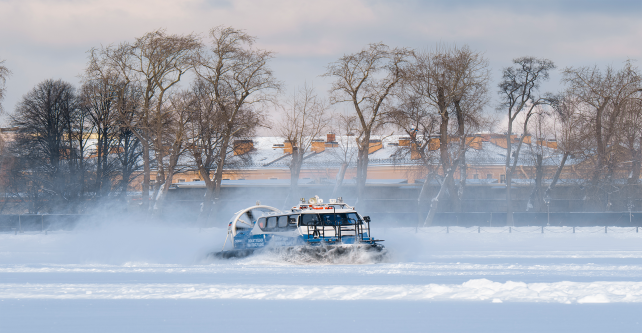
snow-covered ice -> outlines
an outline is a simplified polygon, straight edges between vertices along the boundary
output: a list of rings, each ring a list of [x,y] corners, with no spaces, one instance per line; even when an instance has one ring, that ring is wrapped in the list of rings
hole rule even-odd
[[[176,332],[273,330],[280,331],[400,331],[479,332],[604,331],[639,332],[642,306],[642,234],[628,229],[613,229],[606,233],[587,229],[574,234],[566,230],[550,228],[543,234],[526,228],[508,233],[501,228],[479,230],[453,229],[447,234],[440,229],[382,228],[373,230],[374,235],[385,240],[390,256],[387,262],[341,265],[314,264],[267,255],[260,255],[238,260],[205,260],[205,253],[221,250],[226,231],[137,224],[105,226],[97,229],[50,233],[0,234],[0,332]]]

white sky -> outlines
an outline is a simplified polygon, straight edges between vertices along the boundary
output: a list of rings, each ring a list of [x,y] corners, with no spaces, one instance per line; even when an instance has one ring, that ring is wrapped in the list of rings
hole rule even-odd
[[[385,1],[339,0],[310,1],[276,0],[270,1],[221,0],[0,0],[0,57],[13,72],[7,84],[7,96],[3,103],[7,112],[12,112],[22,96],[38,83],[49,78],[66,80],[77,85],[86,60],[86,51],[93,47],[126,41],[158,28],[166,28],[169,33],[205,33],[216,25],[228,25],[246,30],[257,37],[259,46],[277,53],[273,66],[276,74],[285,84],[287,94],[296,85],[311,81],[324,94],[330,81],[319,77],[327,64],[344,54],[358,51],[369,43],[382,41],[386,44],[420,49],[431,47],[440,42],[470,45],[473,49],[485,52],[490,61],[494,79],[492,90],[494,94],[502,67],[509,66],[511,59],[526,55],[549,58],[561,68],[569,66],[620,64],[627,59],[642,59],[642,1],[592,1],[553,1],[549,0],[529,1]],[[555,74],[546,88],[554,90],[559,88],[559,75]],[[8,124],[5,116],[0,126]]]

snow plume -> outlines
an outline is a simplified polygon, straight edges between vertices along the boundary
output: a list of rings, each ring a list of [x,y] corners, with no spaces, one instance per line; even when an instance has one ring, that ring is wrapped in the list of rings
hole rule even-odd
[[[323,246],[271,247],[259,251],[242,263],[247,264],[276,264],[280,263],[295,264],[369,264],[384,262],[389,259],[387,249],[373,248],[369,246],[359,246],[345,245],[343,246]]]
[[[128,221],[107,223],[70,231],[58,231],[50,232],[46,235],[42,233],[0,234],[0,264],[26,264],[43,263],[66,264],[105,264],[122,265],[133,262],[163,264],[167,263],[182,264],[190,264],[198,261],[208,253],[221,248],[227,230],[215,228],[205,229],[159,225],[152,222]]]
[[[570,304],[575,303],[610,303],[614,302],[633,303],[642,303],[642,282],[592,282],[588,283],[576,282],[535,283],[513,282],[499,283],[484,279],[475,279],[459,284],[395,285],[293,285],[191,284],[187,283],[171,284],[154,283],[142,284],[18,284],[12,283],[0,284],[0,299],[234,299],[257,300],[365,300],[450,301],[484,301],[496,303],[507,302],[541,302]]]

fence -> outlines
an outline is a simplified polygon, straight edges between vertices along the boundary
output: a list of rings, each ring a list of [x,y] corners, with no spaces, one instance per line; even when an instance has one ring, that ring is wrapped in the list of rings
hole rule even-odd
[[[642,227],[642,212],[558,212],[554,213],[526,212],[515,212],[513,215],[515,227],[527,227],[531,226],[544,227],[550,226],[561,227],[591,227],[595,226],[604,227]],[[447,227],[502,227],[506,225],[506,213],[490,212],[469,212],[463,213],[437,212],[432,226]],[[410,212],[400,213],[379,213],[375,211],[369,214],[375,223],[381,223],[388,226],[407,227],[422,226],[426,213],[419,214]]]
[[[70,214],[44,214],[40,215],[36,214],[23,214],[21,215],[0,215],[0,232],[14,232],[35,231],[58,230],[70,230],[74,229],[83,217],[88,218],[90,215]]]
[[[535,213],[520,212],[514,214],[514,227],[506,227],[506,213],[437,213],[431,228],[440,228],[450,233],[452,228],[464,228],[460,230],[476,230],[481,234],[485,230],[505,230],[503,232],[522,232],[531,228],[539,228],[540,231],[561,232],[551,230],[575,230],[575,228],[597,228],[607,232],[612,228],[635,228],[642,227],[642,212],[574,213]],[[0,232],[12,232],[56,230],[71,230],[81,223],[86,223],[99,217],[92,215],[68,214],[24,214],[22,215],[0,215]],[[422,227],[424,215],[413,213],[373,213],[368,214],[372,218],[373,226],[390,227]],[[190,215],[181,211],[179,215],[165,214],[162,218],[172,220],[174,224],[189,226],[195,225],[197,214]],[[225,210],[221,215],[227,217],[233,215]],[[197,207],[191,211],[198,212]],[[225,227],[226,223],[217,226]]]
[[[641,227],[610,227],[606,226],[602,227],[558,227],[552,226],[510,227],[480,227],[482,226],[468,227],[447,226],[445,227],[428,227],[416,228],[417,233],[456,233],[460,234],[477,233],[491,233],[495,234],[520,233],[541,234],[550,233],[575,233],[582,234],[613,233],[617,234],[634,233],[639,233]]]

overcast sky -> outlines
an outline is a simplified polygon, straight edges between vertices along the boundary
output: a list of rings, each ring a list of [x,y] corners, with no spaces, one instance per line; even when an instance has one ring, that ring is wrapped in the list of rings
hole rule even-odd
[[[512,58],[527,55],[551,59],[561,68],[568,66],[609,65],[618,66],[627,59],[642,60],[642,0],[515,1],[383,1],[339,0],[307,1],[303,0],[241,1],[211,0],[0,0],[0,58],[13,73],[7,83],[7,96],[3,103],[7,112],[12,112],[22,96],[40,82],[49,78],[66,80],[76,85],[86,62],[86,51],[93,47],[127,41],[159,28],[166,28],[169,33],[197,33],[205,35],[210,28],[219,25],[227,25],[242,29],[258,37],[259,47],[277,52],[273,67],[278,78],[285,83],[288,91],[307,80],[323,91],[329,86],[325,79],[320,77],[328,63],[347,53],[357,52],[369,43],[381,41],[389,45],[420,49],[433,47],[438,42],[461,45],[468,44],[471,48],[484,52],[494,72],[493,93],[502,68],[509,65]],[[559,75],[553,75],[552,81],[546,88],[553,90],[559,88]]]

